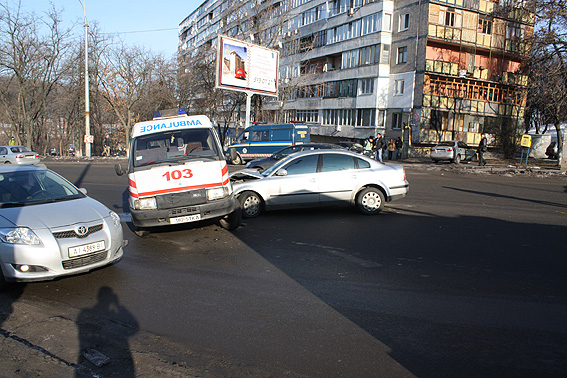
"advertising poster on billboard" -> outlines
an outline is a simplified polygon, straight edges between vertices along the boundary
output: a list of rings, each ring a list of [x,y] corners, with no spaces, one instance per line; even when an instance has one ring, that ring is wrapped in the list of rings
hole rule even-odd
[[[217,58],[217,87],[232,90],[250,92],[271,96],[277,96],[277,80],[279,60],[279,52],[261,46],[248,43],[224,36],[219,36]]]

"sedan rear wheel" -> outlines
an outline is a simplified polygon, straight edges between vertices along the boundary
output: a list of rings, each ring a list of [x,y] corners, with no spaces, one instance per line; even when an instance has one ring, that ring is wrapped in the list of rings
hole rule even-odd
[[[257,217],[260,213],[262,209],[262,201],[260,197],[255,193],[250,191],[246,191],[239,196],[238,199],[241,205],[242,209],[242,218],[252,218]]]
[[[461,158],[460,154],[457,154],[454,160],[455,164],[460,164],[461,160]]]
[[[385,200],[384,195],[379,189],[370,187],[365,189],[358,194],[357,199],[357,207],[363,214],[370,215],[378,214],[382,209],[384,205]]]

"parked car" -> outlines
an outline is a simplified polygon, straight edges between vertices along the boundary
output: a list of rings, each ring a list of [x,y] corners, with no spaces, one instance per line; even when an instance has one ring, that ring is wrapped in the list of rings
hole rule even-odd
[[[299,144],[310,143],[309,125],[292,122],[285,124],[255,124],[244,129],[238,136],[234,142],[227,147],[226,154],[231,164],[238,165],[242,164],[246,161],[267,157],[285,147]]]
[[[261,173],[256,170],[246,169],[230,174],[235,193],[241,204],[244,218],[252,218],[257,216],[264,210],[283,208],[340,205],[356,205],[363,214],[378,214],[386,202],[405,197],[409,188],[404,169],[401,165],[381,163],[367,157],[346,150],[320,149],[316,150],[298,152],[288,156]]]
[[[296,152],[308,150],[325,149],[342,149],[343,147],[333,144],[325,144],[308,143],[304,144],[289,146],[284,148],[276,152],[269,157],[253,160],[246,164],[246,168],[254,168],[258,169],[262,171],[270,167],[283,158],[291,154]]]
[[[99,202],[87,196],[86,190],[77,188],[64,178],[52,171],[38,166],[0,166],[0,285],[5,282],[50,280],[62,276],[86,272],[119,261],[123,255],[123,232],[119,216]]]
[[[558,157],[558,148],[557,143],[556,141],[552,141],[548,147],[546,148],[546,152],[545,152],[549,159],[557,159]]]
[[[458,164],[462,161],[477,161],[477,155],[476,150],[469,146],[465,142],[459,141],[444,141],[431,148],[430,155],[431,158],[435,163],[439,163],[441,161],[450,161]]]
[[[38,164],[40,161],[39,154],[30,150],[24,146],[0,146],[0,164],[15,164],[19,165],[28,164]]]
[[[336,144],[351,151],[361,154],[364,153],[364,148],[360,143],[344,141],[342,142],[338,142],[334,144]]]

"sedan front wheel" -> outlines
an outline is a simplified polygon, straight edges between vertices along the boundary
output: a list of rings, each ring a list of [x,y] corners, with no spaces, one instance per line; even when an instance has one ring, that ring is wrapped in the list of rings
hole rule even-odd
[[[373,215],[379,213],[382,209],[384,205],[385,199],[384,195],[379,189],[370,187],[365,189],[361,191],[357,197],[357,201],[356,201],[358,209],[364,214],[369,215]]]
[[[250,191],[246,191],[239,196],[238,199],[241,205],[242,211],[242,217],[247,219],[257,217],[260,213],[262,209],[262,201],[260,197],[255,193]]]

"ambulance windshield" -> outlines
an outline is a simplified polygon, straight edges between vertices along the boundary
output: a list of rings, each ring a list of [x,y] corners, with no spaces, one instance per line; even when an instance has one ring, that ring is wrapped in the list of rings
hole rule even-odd
[[[134,144],[134,166],[137,167],[146,165],[173,162],[192,159],[210,159],[219,160],[221,157],[211,129],[193,129],[176,130],[160,133],[146,135],[136,138]]]

